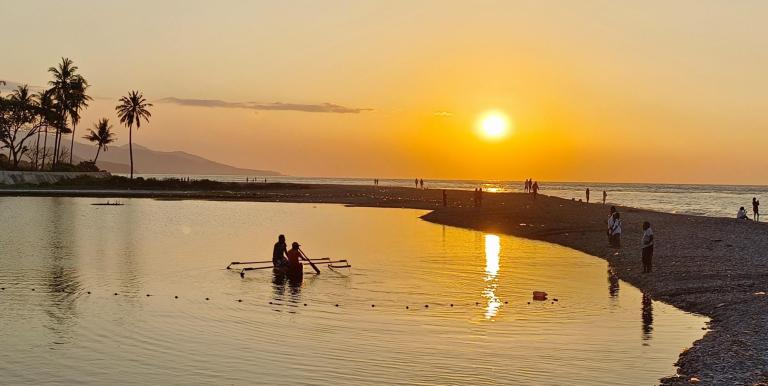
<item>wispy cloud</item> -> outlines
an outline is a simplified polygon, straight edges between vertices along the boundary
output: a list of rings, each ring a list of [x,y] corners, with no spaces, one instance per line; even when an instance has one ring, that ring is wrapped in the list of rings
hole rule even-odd
[[[314,104],[307,104],[285,103],[280,102],[272,103],[242,102],[229,102],[220,100],[200,99],[187,99],[172,97],[167,97],[157,101],[160,103],[168,103],[186,106],[206,107],[215,108],[238,108],[256,110],[297,111],[301,112],[355,114],[367,111],[373,111],[369,108],[358,108],[348,107],[330,103]]]

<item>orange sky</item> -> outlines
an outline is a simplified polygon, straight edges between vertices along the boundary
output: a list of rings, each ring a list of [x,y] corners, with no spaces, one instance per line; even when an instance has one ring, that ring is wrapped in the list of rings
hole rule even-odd
[[[520,179],[531,176],[541,180],[737,183],[768,183],[768,159],[761,154],[768,143],[768,48],[764,42],[768,29],[761,16],[768,13],[768,2],[658,1],[654,2],[568,1],[277,1],[49,2],[0,0],[0,13],[6,36],[0,67],[0,79],[43,86],[48,79],[47,68],[64,56],[71,57],[91,84],[94,101],[82,120],[89,125],[101,117],[114,118],[115,99],[136,87],[155,103],[152,122],[135,135],[135,142],[160,150],[183,150],[237,166],[277,170],[291,175],[393,177]],[[494,143],[476,135],[476,119],[490,109],[503,111],[514,123],[514,134]],[[160,101],[165,98],[231,102],[195,102],[196,107]],[[325,103],[341,106],[349,113],[306,111],[328,109]],[[117,135],[128,138],[124,128]]]

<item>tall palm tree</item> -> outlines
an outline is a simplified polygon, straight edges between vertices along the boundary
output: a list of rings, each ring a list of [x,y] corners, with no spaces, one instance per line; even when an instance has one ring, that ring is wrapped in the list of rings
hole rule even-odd
[[[56,116],[55,105],[53,99],[53,90],[49,89],[49,90],[40,91],[35,94],[37,101],[37,106],[39,107],[38,118],[40,121],[40,128],[37,135],[35,159],[35,167],[41,170],[44,168],[47,150],[48,127],[56,123]],[[43,139],[42,155],[40,158],[40,137],[42,133]]]
[[[130,165],[130,178],[133,179],[133,173],[134,169],[132,149],[132,127],[135,124],[138,131],[142,118],[148,123],[151,113],[146,109],[153,106],[144,99],[143,94],[138,91],[130,91],[128,95],[119,99],[120,104],[116,105],[116,110],[121,123],[129,128],[129,143]]]
[[[61,63],[56,67],[51,67],[47,70],[53,75],[53,80],[49,81],[50,86],[53,91],[53,98],[56,103],[56,109],[59,118],[56,127],[56,133],[54,147],[54,165],[60,161],[59,157],[61,153],[61,143],[62,135],[71,131],[67,126],[68,118],[72,118],[73,125],[79,121],[79,112],[83,107],[87,107],[87,100],[92,99],[85,94],[87,83],[83,77],[77,74],[78,68],[69,58],[62,58]]]
[[[117,139],[115,135],[111,130],[112,126],[107,118],[102,118],[94,125],[93,129],[89,129],[88,134],[83,137],[85,139],[96,144],[97,146],[97,151],[92,163],[96,163],[101,149],[108,150],[108,145],[116,141]]]
[[[80,119],[80,111],[88,106],[88,101],[93,99],[85,93],[89,86],[86,80],[78,74],[73,84],[70,107],[68,113],[69,116],[72,123],[72,132],[70,148],[70,158],[69,162],[71,165],[73,161],[74,145],[75,131]]]

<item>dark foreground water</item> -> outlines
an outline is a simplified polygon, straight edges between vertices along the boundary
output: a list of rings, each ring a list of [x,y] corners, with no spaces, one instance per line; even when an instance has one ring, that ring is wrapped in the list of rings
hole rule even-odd
[[[279,384],[350,385],[373,384],[521,384],[633,385],[650,384],[675,371],[673,364],[680,352],[703,334],[704,319],[648,299],[628,283],[608,281],[605,261],[551,244],[440,226],[419,220],[420,210],[349,208],[333,205],[285,204],[128,199],[122,207],[91,206],[97,199],[45,198],[0,198],[0,248],[0,372],[0,384],[69,384]],[[270,271],[251,271],[242,280],[237,273],[223,269],[232,260],[269,259],[274,239],[279,232],[301,242],[308,255],[350,259],[354,268],[338,273],[325,268],[320,276],[307,275],[301,288],[274,281]],[[532,302],[531,291],[544,290],[559,301]]]

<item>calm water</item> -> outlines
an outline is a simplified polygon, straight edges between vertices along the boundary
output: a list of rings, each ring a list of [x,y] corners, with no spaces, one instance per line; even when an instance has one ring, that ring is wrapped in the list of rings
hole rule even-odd
[[[636,184],[580,183],[558,182],[540,182],[541,193],[569,199],[573,198],[585,200],[585,189],[590,187],[592,203],[602,199],[602,190],[608,193],[608,202],[617,204],[666,212],[722,217],[735,217],[739,207],[744,206],[751,215],[751,201],[753,197],[768,197],[768,186],[724,185]],[[425,187],[437,189],[453,189],[470,190],[481,187],[490,192],[523,192],[523,181],[448,180],[425,180]],[[271,182],[288,182],[318,184],[336,184],[371,185],[372,179],[352,178],[282,177],[259,177],[261,181],[266,178]],[[209,175],[207,176],[193,176],[189,178],[244,182],[254,180],[254,176],[229,176]],[[414,179],[381,179],[380,186],[414,187]],[[146,177],[162,178],[177,177],[187,177],[178,175],[142,175]]]
[[[550,244],[441,226],[418,220],[421,211],[320,205],[127,199],[122,207],[91,206],[96,199],[56,198],[0,198],[2,255],[0,269],[0,378],[3,384],[350,384],[530,384],[627,385],[650,384],[675,371],[672,365],[681,351],[702,335],[705,319],[650,300],[625,282],[609,283],[605,261]],[[307,275],[300,289],[274,282],[271,272],[252,271],[242,280],[237,273],[223,269],[230,260],[269,259],[274,236],[282,232],[301,243],[309,256],[349,258],[354,268],[339,274],[326,269],[318,276]],[[531,302],[532,290],[544,290],[559,302]]]

